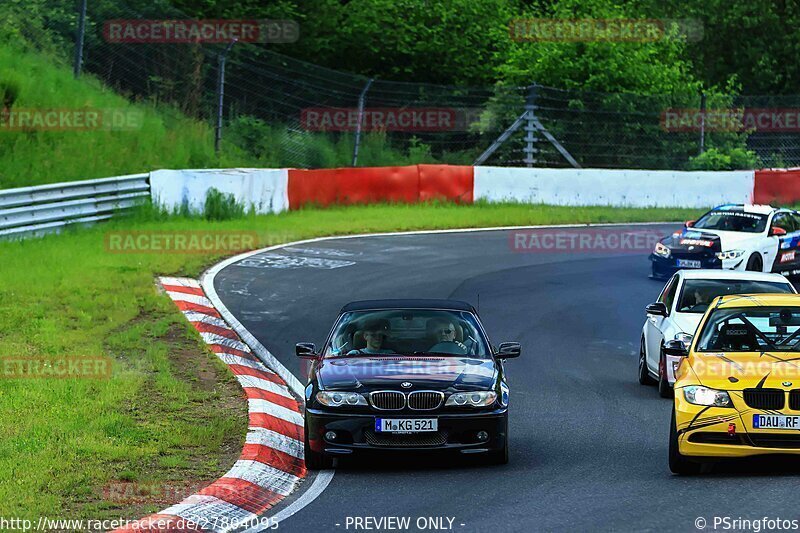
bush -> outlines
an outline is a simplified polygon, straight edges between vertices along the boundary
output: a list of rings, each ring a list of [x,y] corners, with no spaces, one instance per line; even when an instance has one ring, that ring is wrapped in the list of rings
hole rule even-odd
[[[223,193],[215,188],[211,188],[207,193],[204,208],[204,217],[206,220],[215,221],[229,220],[243,217],[245,212],[245,207],[237,203],[233,194],[229,193]]]
[[[753,152],[742,148],[732,148],[726,152],[716,148],[710,148],[701,154],[691,158],[687,167],[690,170],[726,170],[753,169],[761,166],[761,162],[757,155]]]

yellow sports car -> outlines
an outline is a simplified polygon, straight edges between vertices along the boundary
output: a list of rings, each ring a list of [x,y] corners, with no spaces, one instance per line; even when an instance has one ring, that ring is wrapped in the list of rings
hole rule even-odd
[[[669,464],[671,471],[678,474],[700,473],[702,462],[717,458],[741,457],[764,454],[800,454],[800,295],[775,294],[721,296],[712,302],[700,323],[688,351],[682,341],[668,341],[664,350],[670,355],[683,356],[676,375],[674,408],[670,431]]]

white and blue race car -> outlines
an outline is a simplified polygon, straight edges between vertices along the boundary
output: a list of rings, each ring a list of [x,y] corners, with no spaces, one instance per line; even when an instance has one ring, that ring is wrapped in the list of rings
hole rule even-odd
[[[652,265],[652,277],[665,278],[682,269],[717,269],[781,273],[787,276],[800,274],[800,215],[797,211],[765,205],[733,204],[719,206],[709,211],[695,221],[687,221],[683,229],[658,241],[650,258]]]

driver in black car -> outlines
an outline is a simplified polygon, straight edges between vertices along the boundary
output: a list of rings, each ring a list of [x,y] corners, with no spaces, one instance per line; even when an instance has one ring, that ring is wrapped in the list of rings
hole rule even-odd
[[[445,319],[432,319],[428,325],[429,335],[436,339],[436,343],[427,351],[436,352],[458,354],[466,354],[468,351],[466,345],[456,339],[456,329],[453,323]]]

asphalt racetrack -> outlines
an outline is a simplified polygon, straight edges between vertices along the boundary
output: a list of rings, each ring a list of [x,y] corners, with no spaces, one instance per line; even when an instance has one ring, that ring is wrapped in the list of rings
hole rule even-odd
[[[523,356],[506,364],[511,389],[509,465],[485,467],[475,460],[377,457],[339,461],[332,483],[317,499],[279,525],[279,531],[350,531],[391,530],[371,522],[356,528],[355,517],[410,517],[410,531],[436,529],[427,517],[442,517],[441,527],[463,532],[508,531],[662,530],[697,531],[703,520],[710,531],[715,517],[756,520],[768,518],[797,519],[798,465],[785,459],[718,464],[710,474],[691,478],[673,476],[666,467],[671,400],[660,399],[654,387],[641,387],[636,380],[637,355],[645,305],[654,301],[663,283],[650,280],[646,253],[516,251],[512,245],[514,230],[365,237],[320,241],[261,253],[222,269],[215,279],[216,290],[227,307],[267,348],[305,384],[303,364],[294,355],[294,343],[307,340],[321,346],[341,306],[352,300],[382,298],[455,298],[477,305],[491,342],[520,341]],[[664,234],[677,228],[675,224],[646,227]]]

